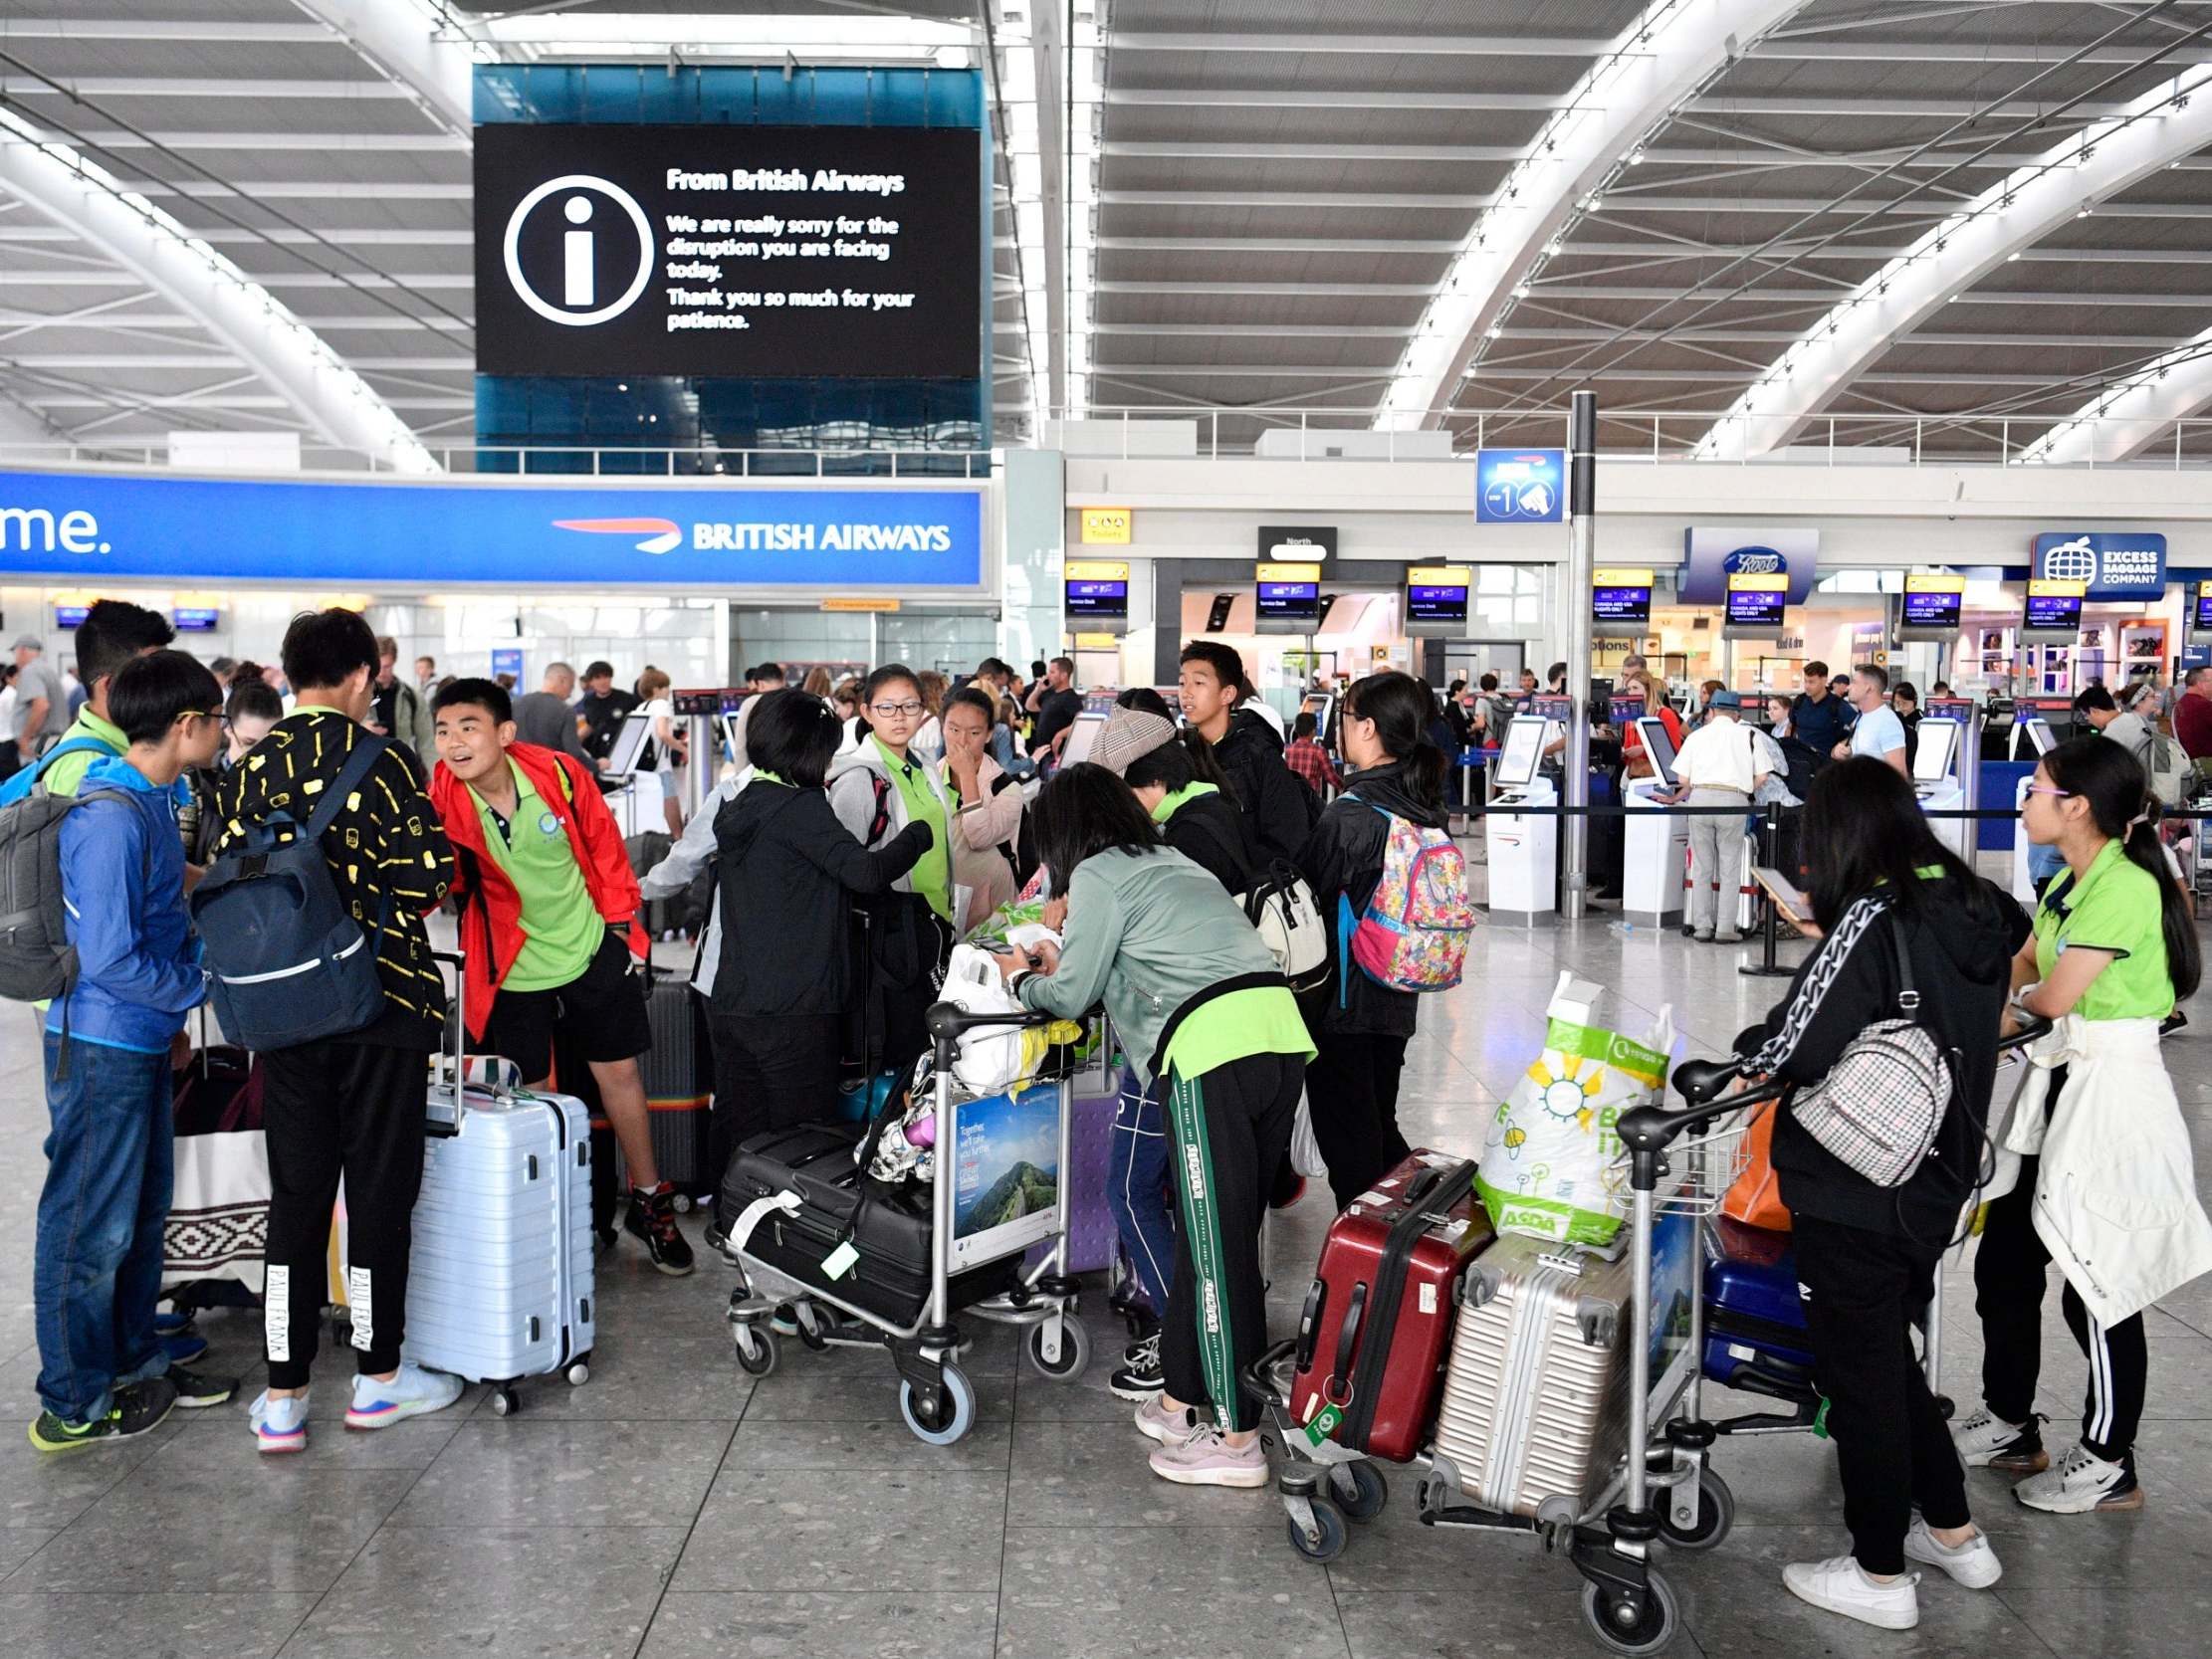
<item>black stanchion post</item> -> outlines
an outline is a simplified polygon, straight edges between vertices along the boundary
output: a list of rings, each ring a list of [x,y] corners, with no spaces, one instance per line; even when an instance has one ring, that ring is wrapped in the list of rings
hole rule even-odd
[[[1763,913],[1761,962],[1739,966],[1740,975],[1758,977],[1789,976],[1796,970],[1778,964],[1779,908],[1773,897],[1762,889],[1761,898]],[[1779,834],[1781,818],[1781,804],[1770,800],[1766,804],[1765,821],[1762,827],[1762,849],[1766,867],[1779,870]]]

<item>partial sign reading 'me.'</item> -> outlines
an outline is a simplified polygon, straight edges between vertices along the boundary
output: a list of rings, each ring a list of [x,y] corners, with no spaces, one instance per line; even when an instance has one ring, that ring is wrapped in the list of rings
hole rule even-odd
[[[976,378],[980,373],[984,226],[980,134],[973,129],[489,124],[475,130],[477,368],[486,374],[793,377]]]

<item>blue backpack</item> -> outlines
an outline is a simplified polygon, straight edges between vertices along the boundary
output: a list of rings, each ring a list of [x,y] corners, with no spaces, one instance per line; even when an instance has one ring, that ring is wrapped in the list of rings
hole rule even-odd
[[[193,920],[204,948],[216,1013],[231,1041],[253,1050],[279,1049],[359,1030],[378,1019],[384,1002],[373,939],[351,916],[323,852],[322,838],[390,742],[362,735],[303,826],[287,811],[254,824],[209,867],[190,899]],[[297,830],[291,841],[280,843],[280,830]]]
[[[35,792],[45,792],[41,787],[46,770],[58,759],[74,753],[89,753],[99,756],[113,757],[121,752],[98,737],[80,736],[62,741],[32,764],[23,766],[0,785],[0,809],[30,797]]]

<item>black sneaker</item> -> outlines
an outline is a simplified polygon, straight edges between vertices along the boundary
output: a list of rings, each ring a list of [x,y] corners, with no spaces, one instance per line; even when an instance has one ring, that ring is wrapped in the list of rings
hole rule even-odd
[[[164,1378],[176,1391],[175,1405],[183,1409],[199,1409],[220,1405],[232,1398],[238,1388],[238,1379],[234,1377],[215,1377],[191,1370],[181,1365],[171,1364]]]
[[[1130,1359],[1110,1377],[1111,1392],[1123,1399],[1141,1401],[1154,1397],[1164,1389],[1165,1381],[1159,1350],[1160,1338],[1157,1329],[1150,1338],[1132,1347]]]
[[[113,1389],[110,1413],[85,1424],[68,1424],[51,1411],[45,1411],[29,1426],[29,1439],[36,1449],[45,1453],[61,1453],[98,1445],[111,1445],[144,1435],[160,1425],[177,1402],[176,1388],[165,1378],[158,1378]]]
[[[632,1187],[624,1229],[644,1244],[655,1267],[664,1274],[676,1277],[691,1275],[695,1265],[692,1249],[681,1233],[675,1219],[672,1187],[665,1181],[651,1193]]]
[[[1161,1320],[1147,1307],[1140,1305],[1132,1311],[1131,1321],[1135,1340],[1125,1347],[1122,1356],[1125,1363],[1134,1363],[1147,1354],[1157,1354]]]

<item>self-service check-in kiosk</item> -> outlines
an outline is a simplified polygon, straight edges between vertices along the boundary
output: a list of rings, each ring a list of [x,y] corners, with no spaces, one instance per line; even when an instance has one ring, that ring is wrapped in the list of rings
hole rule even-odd
[[[1969,727],[1956,721],[1929,716],[1920,722],[1912,770],[1913,790],[1923,813],[1959,810],[1970,805],[1965,787],[1958,773],[1962,766],[1974,766],[1978,772],[1978,762],[1964,760]],[[1967,818],[1932,818],[1929,827],[1938,840],[1970,864],[1973,856],[1975,821]]]
[[[1623,880],[1623,911],[1629,915],[1662,923],[1682,913],[1688,838],[1688,819],[1654,798],[1677,787],[1674,747],[1662,720],[1641,715],[1632,724],[1653,766],[1653,776],[1624,779],[1625,837]]]
[[[1542,755],[1550,743],[1564,734],[1558,722],[1538,716],[1518,715],[1510,722],[1503,745],[1491,773],[1492,795],[1483,821],[1487,852],[1489,907],[1492,912],[1547,914],[1556,910],[1559,819],[1552,813],[1532,814],[1519,809],[1529,807],[1554,808],[1560,800],[1555,780],[1542,772]]]
[[[2015,803],[2023,818],[2014,825],[2010,889],[2013,896],[2032,911],[2038,897],[2030,871],[2030,844],[2024,822],[2024,814],[2033,780],[2033,772],[2017,781]],[[2041,712],[2031,710],[2024,703],[2015,716],[2019,743],[2027,752],[2015,751],[2019,759],[2039,759],[2059,743],[2059,735]]]

